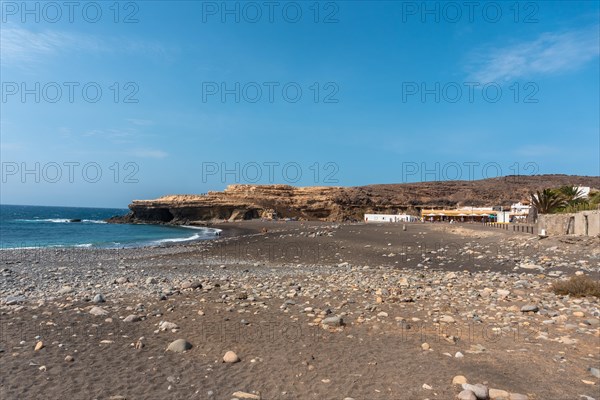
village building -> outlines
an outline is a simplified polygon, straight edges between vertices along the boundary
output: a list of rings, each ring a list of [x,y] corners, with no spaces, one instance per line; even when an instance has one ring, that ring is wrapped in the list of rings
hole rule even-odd
[[[405,214],[364,214],[364,222],[369,223],[379,223],[384,222],[388,223],[401,222],[418,222],[420,219],[416,216]]]

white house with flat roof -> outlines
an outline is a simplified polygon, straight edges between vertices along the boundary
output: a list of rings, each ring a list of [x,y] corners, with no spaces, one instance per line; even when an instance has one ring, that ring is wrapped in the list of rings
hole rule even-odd
[[[531,206],[526,204],[521,204],[523,203],[519,202],[511,205],[511,209],[510,210],[512,214],[519,215],[528,215],[530,208],[531,210]]]
[[[400,222],[418,222],[419,218],[415,216],[406,214],[364,214],[364,222],[369,223],[380,223],[385,222],[389,223]]]

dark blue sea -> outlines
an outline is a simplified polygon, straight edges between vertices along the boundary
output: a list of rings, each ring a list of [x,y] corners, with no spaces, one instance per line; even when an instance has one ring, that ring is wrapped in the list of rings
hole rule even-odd
[[[103,221],[112,216],[127,214],[128,209],[61,207],[29,206],[17,205],[0,205],[0,249],[52,247],[74,247],[115,248],[153,246],[168,243],[191,241],[215,238],[215,233],[219,230],[197,227],[182,227],[158,225],[124,224],[108,224]],[[76,220],[81,222],[71,222]]]

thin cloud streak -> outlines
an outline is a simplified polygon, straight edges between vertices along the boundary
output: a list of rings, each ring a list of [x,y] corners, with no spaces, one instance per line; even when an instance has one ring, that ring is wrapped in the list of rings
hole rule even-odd
[[[522,78],[534,78],[544,75],[556,74],[576,70],[588,62],[598,57],[600,50],[600,44],[598,36],[598,25],[590,28],[558,33],[544,33],[535,40],[505,47],[483,50],[473,55],[473,59],[468,68],[471,72],[469,79],[479,82],[502,82]]]
[[[36,32],[18,27],[4,26],[0,36],[1,62],[3,66],[15,65],[20,66],[24,63],[41,63],[49,58],[65,53],[75,52],[116,54],[121,53],[131,53],[161,57],[167,57],[168,50],[162,44],[118,37],[98,37],[91,35],[73,34],[65,32],[50,30]]]

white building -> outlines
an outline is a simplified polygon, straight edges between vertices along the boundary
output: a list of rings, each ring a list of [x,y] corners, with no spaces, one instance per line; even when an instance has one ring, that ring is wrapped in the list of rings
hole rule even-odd
[[[511,205],[511,213],[517,215],[526,215],[528,214],[531,207],[530,205],[525,205],[520,202],[516,203]]]
[[[364,214],[364,222],[369,223],[394,222],[418,222],[419,218],[415,216],[406,214]]]

